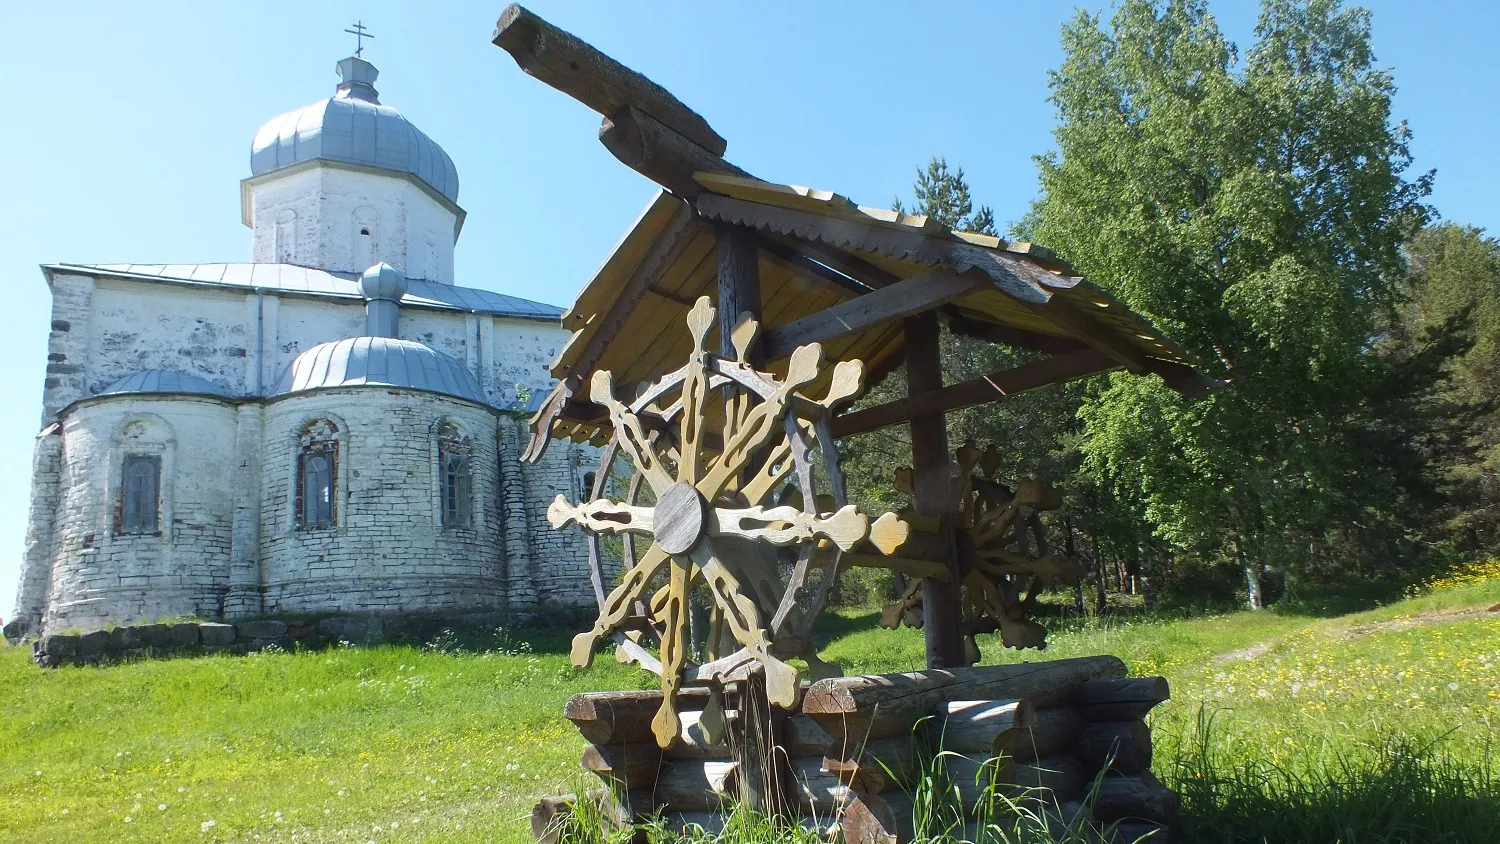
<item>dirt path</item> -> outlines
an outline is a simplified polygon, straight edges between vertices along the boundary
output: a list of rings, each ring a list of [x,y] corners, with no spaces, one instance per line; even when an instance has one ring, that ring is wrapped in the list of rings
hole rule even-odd
[[[1330,636],[1351,639],[1361,638],[1375,633],[1474,620],[1500,614],[1500,603],[1489,607],[1479,606],[1453,610],[1433,611],[1396,619],[1361,624],[1341,625],[1330,625],[1326,631]],[[1261,657],[1268,653],[1287,637],[1283,636],[1217,655],[1211,660],[1215,664],[1222,664]]]

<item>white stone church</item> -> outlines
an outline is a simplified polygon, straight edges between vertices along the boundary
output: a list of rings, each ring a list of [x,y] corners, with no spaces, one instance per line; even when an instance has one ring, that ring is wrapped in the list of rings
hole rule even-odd
[[[546,367],[566,338],[556,307],[454,283],[454,247],[465,218],[454,163],[440,146],[377,96],[375,66],[358,57],[339,61],[335,95],[275,118],[253,140],[250,177],[242,181],[242,222],[254,232],[252,263],[44,265],[53,301],[41,431],[36,440],[28,525],[13,632],[35,633],[180,616],[231,618],[278,613],[472,611],[589,600],[586,549],[580,536],[548,530],[544,508],[558,492],[577,500],[594,449],[558,442],[538,465],[518,463],[527,413],[551,386]]]

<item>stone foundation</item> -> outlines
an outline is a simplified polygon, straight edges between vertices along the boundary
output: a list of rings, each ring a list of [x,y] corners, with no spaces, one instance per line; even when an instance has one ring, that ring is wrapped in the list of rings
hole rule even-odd
[[[285,650],[322,648],[344,643],[374,645],[398,642],[429,642],[449,630],[462,635],[487,635],[502,627],[521,629],[577,627],[581,612],[574,608],[564,607],[519,613],[417,614],[374,616],[334,616],[318,619],[296,618],[267,618],[230,623],[207,621],[137,624],[80,632],[47,634],[30,640],[33,659],[41,667],[106,664],[137,659],[191,656],[225,652],[242,655],[274,648]],[[7,639],[17,645],[21,640],[16,630],[7,625]]]

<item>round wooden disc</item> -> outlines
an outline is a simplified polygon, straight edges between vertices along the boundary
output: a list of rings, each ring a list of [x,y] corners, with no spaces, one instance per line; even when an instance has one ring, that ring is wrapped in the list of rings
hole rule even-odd
[[[653,530],[656,544],[668,554],[676,555],[685,553],[693,547],[703,533],[706,508],[706,503],[692,484],[678,483],[670,487],[659,497],[654,509]]]

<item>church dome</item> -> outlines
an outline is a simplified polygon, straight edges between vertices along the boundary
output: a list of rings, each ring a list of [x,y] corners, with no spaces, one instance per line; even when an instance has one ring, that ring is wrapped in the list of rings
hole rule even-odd
[[[359,337],[320,344],[299,354],[277,382],[271,395],[278,396],[315,390],[352,386],[381,386],[416,389],[450,396],[482,404],[489,403],[474,375],[455,359],[420,343],[384,337]]]
[[[374,82],[379,72],[372,64],[352,56],[336,64],[341,80],[334,96],[274,118],[261,127],[252,143],[251,174],[257,176],[307,161],[324,160],[360,165],[413,175],[455,204],[458,196],[458,177],[452,160],[444,150],[393,107],[380,104]]]
[[[225,398],[233,398],[229,391],[215,383],[204,378],[184,372],[160,369],[138,371],[116,381],[95,395],[102,396],[136,394],[199,394]]]

